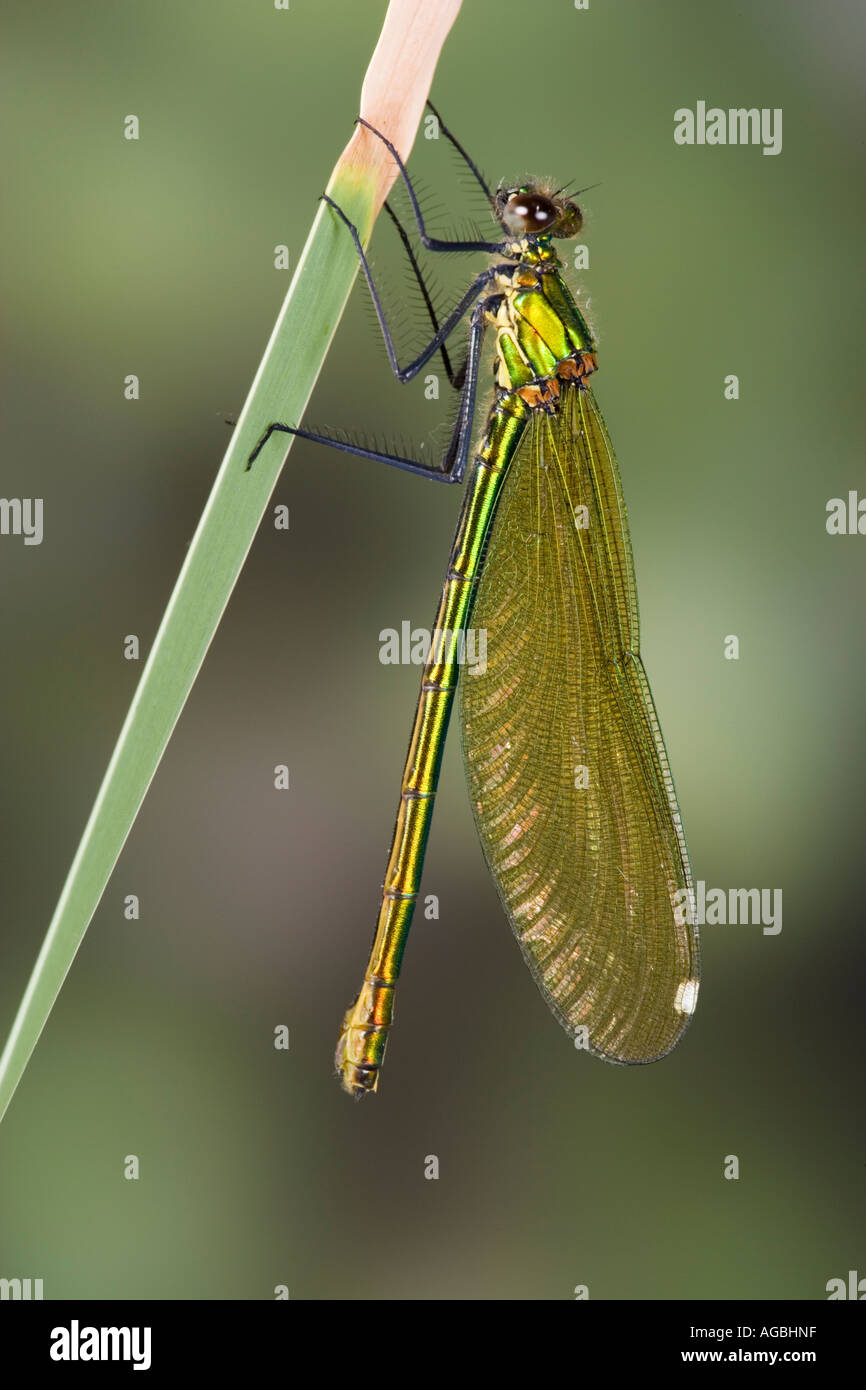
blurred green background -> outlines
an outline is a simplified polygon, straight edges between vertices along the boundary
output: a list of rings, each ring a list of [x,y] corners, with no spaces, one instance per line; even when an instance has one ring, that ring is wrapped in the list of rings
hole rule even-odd
[[[433,98],[492,180],[532,171],[585,185],[590,268],[574,278],[599,337],[598,394],[620,457],[635,549],[645,650],[698,878],[712,886],[782,888],[784,928],[706,927],[701,1005],[683,1047],[653,1068],[613,1069],[575,1052],[541,1002],[506,926],[472,826],[456,737],[450,740],[422,892],[439,894],[441,919],[415,921],[380,1095],[355,1107],[330,1075],[337,1027],[365,966],[419,672],[378,662],[380,629],[431,623],[459,500],[453,491],[313,446],[296,446],[274,496],[292,509],[288,535],[265,522],[183,717],[0,1134],[0,1276],[43,1277],[46,1297],[266,1298],[286,1283],[293,1298],[561,1298],[587,1283],[592,1298],[824,1298],[826,1280],[866,1266],[863,1236],[863,538],[826,535],[826,501],[866,485],[862,367],[862,9],[850,3],[766,0],[740,7],[623,0],[576,11],[569,0],[467,0],[441,58]],[[1,492],[46,499],[43,545],[0,538],[3,711],[1,747],[4,932],[0,944],[0,1031],[10,1025],[142,667],[122,659],[123,636],[138,633],[146,654],[228,439],[219,414],[240,409],[289,281],[272,263],[279,242],[298,258],[321,190],[349,133],[385,3],[293,0],[289,12],[237,2],[7,4],[2,73],[7,404]],[[328,359],[307,419],[393,437],[430,437],[445,405],[391,383],[364,291],[357,289]],[[784,149],[675,147],[673,111],[697,103],[784,108]],[[437,227],[465,218],[467,191],[445,149],[419,139],[413,163],[429,188]],[[384,222],[373,243],[377,264],[400,298],[400,264]],[[272,768],[290,766],[290,793],[272,790]],[[126,374],[140,375],[141,401],[123,401]],[[443,1017],[460,1033],[460,1047],[442,1050]],[[128,113],[142,121],[137,144],[121,138]],[[141,921],[123,918],[126,894],[140,895]],[[140,1181],[123,1180],[125,1155],[140,1156]],[[740,376],[740,401],[723,399],[726,374]],[[279,1023],[292,1030],[288,1054],[272,1047]],[[740,636],[740,661],[722,658],[727,634]],[[740,1157],[740,1180],[722,1178],[727,1154]]]

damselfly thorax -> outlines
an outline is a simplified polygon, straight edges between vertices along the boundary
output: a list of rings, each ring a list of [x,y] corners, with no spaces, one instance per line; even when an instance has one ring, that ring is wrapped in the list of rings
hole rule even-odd
[[[547,241],[539,239],[517,241],[508,251],[520,258],[515,266],[498,266],[494,285],[498,294],[485,312],[485,318],[496,333],[494,379],[499,393],[516,393],[529,407],[553,411],[558,407],[561,381],[580,381],[591,374],[597,366],[589,332],[561,276],[559,258]]]

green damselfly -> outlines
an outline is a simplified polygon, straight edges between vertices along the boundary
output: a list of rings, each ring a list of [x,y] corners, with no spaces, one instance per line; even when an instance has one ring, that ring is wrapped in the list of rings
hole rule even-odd
[[[444,482],[467,484],[433,630],[437,635],[423,673],[374,942],[361,993],[345,1017],[335,1060],[344,1088],[356,1096],[376,1089],[393,1012],[394,994],[420,881],[447,728],[458,683],[458,637],[470,625],[486,632],[487,659],[460,681],[464,758],[476,824],[489,868],[525,959],[551,1011],[579,1046],[606,1060],[625,1064],[655,1061],[676,1046],[695,1008],[700,952],[693,920],[691,872],[673,782],[639,648],[637,603],[626,514],[616,458],[587,379],[597,366],[593,337],[564,279],[552,239],[577,236],[583,219],[575,200],[538,182],[491,191],[475,164],[440,119],[440,128],[481,186],[502,232],[498,240],[449,241],[429,236],[412,182],[394,146],[377,131],[399,168],[422,246],[433,252],[482,252],[496,257],[439,324],[404,230],[392,210],[433,323],[433,337],[409,365],[400,366],[373,276],[357,231],[336,204],[325,198],[354,239],[395,375],[405,383],[422,369],[469,314],[466,363],[449,377],[460,392],[458,415],[443,463],[433,466],[279,422],[267,426],[247,467],[276,432],[294,434]],[[494,394],[480,443],[470,454],[484,332],[494,334]]]

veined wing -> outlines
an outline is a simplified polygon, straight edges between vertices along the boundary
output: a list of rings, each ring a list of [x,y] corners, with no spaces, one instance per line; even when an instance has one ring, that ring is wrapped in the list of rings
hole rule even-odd
[[[490,870],[525,959],[551,1010],[570,1034],[585,1026],[589,1051],[620,1063],[650,1062],[670,1051],[684,1031],[696,1001],[699,966],[698,935],[690,922],[691,874],[673,783],[639,648],[637,604],[625,508],[615,456],[592,393],[565,385],[558,415],[532,414],[503,486],[470,622],[487,636],[486,667],[465,667],[460,680],[464,754],[475,819]]]

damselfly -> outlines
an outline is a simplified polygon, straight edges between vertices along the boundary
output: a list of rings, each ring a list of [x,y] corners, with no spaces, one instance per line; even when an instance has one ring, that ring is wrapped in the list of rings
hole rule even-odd
[[[495,256],[440,325],[406,234],[393,211],[432,319],[434,335],[412,362],[400,367],[371,269],[356,229],[333,201],[327,200],[354,240],[396,377],[404,382],[417,375],[469,313],[468,349],[462,370],[448,373],[461,395],[446,459],[438,466],[352,444],[281,422],[270,423],[250,458],[248,468],[275,432],[294,434],[447,483],[468,480],[433,630],[437,636],[423,673],[373,946],[361,992],[345,1016],[335,1059],[344,1089],[356,1096],[376,1089],[393,1014],[395,989],[418,891],[449,718],[458,681],[459,636],[470,626],[486,635],[486,661],[464,671],[460,684],[464,758],[476,824],[489,868],[524,957],[551,1011],[577,1044],[600,1058],[624,1064],[653,1062],[676,1046],[696,1005],[699,963],[689,862],[672,778],[639,648],[637,603],[627,519],[616,458],[587,379],[597,366],[592,333],[565,282],[552,239],[576,237],[583,218],[575,200],[539,182],[491,190],[465,150],[440,121],[440,128],[483,189],[502,232],[498,240],[448,241],[429,236],[412,182],[394,146],[376,130],[399,167],[422,245],[432,252],[480,252]],[[479,447],[470,455],[482,340],[487,330],[494,335],[494,394]]]

